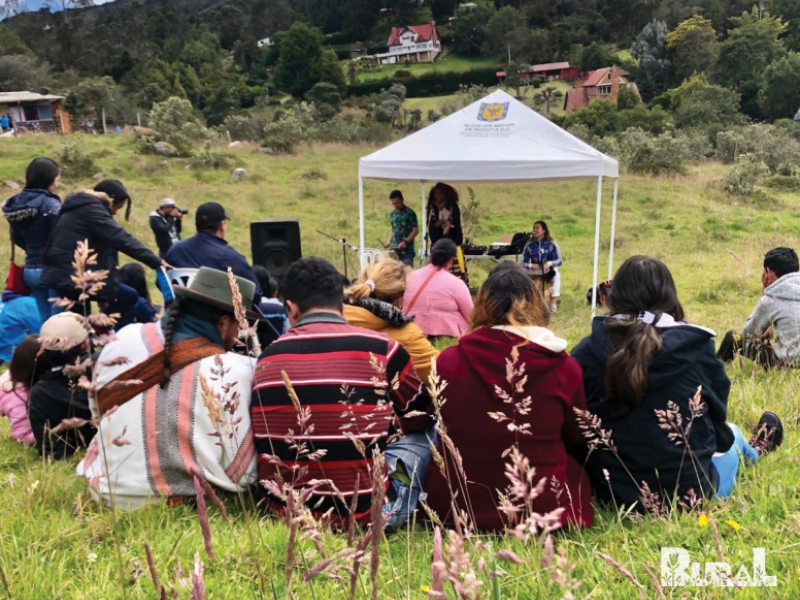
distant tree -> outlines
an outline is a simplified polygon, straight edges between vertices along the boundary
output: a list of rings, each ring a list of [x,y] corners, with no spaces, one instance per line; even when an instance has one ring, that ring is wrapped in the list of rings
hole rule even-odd
[[[336,85],[328,82],[319,82],[307,92],[305,96],[308,101],[312,103],[317,110],[318,114],[325,120],[329,119],[339,112],[341,103],[341,95],[339,90]]]
[[[296,97],[301,97],[320,80],[320,70],[323,51],[321,35],[318,31],[301,22],[295,22],[280,43],[279,56],[275,72],[277,84],[280,88]]]
[[[457,0],[430,0],[429,4],[434,21],[438,23],[445,23],[448,17],[453,16],[457,7]]]
[[[766,70],[764,78],[765,82],[759,97],[764,116],[770,119],[791,118],[796,114],[800,114],[800,53],[792,52],[786,56],[772,63]]]
[[[549,116],[551,111],[551,107],[559,102],[565,94],[553,86],[549,86],[542,89],[533,96],[533,101],[534,107],[538,110],[543,107],[545,115]]]
[[[5,92],[29,90],[37,90],[42,87],[48,87],[52,78],[49,65],[42,63],[37,57],[26,55],[6,55],[0,57],[0,92]]]
[[[23,0],[5,0],[0,6],[0,21],[11,17],[23,12],[25,6]],[[0,27],[5,27],[5,25],[0,25]]]
[[[495,13],[486,25],[485,32],[485,40],[482,47],[482,52],[504,62],[508,61],[509,51],[512,61],[530,62],[533,52],[533,37],[527,25],[527,17],[522,11],[510,6],[505,6]]]
[[[639,96],[635,91],[633,87],[629,85],[625,85],[620,87],[617,100],[617,105],[620,110],[632,109],[642,102]]]
[[[358,82],[358,75],[357,64],[355,60],[350,60],[348,63],[348,78],[350,85],[356,85]]]
[[[517,98],[521,97],[521,87],[527,84],[528,80],[527,74],[529,74],[530,64],[519,60],[511,60],[513,61],[505,67],[506,74],[504,84],[508,88],[513,88],[515,91],[515,95]]]
[[[788,27],[783,39],[788,49],[796,52],[800,52],[800,3],[796,0],[772,0],[772,8],[773,14],[780,17],[787,23]]]
[[[167,141],[176,145],[187,145],[193,140],[210,138],[210,133],[200,119],[189,101],[182,98],[171,97],[153,106],[149,116],[150,126],[160,133]]]
[[[667,46],[671,53],[672,60],[677,76],[682,80],[691,76],[695,73],[703,73],[711,66],[717,56],[717,43],[716,34],[711,21],[700,16],[695,15],[679,24],[676,29],[669,33],[666,38]]]
[[[786,53],[785,47],[779,38],[787,29],[787,25],[779,18],[760,13],[758,8],[754,6],[752,12],[743,14],[739,17],[730,18],[735,27],[729,31],[727,39],[719,45],[719,54],[712,68],[712,82],[737,90],[742,95],[742,108],[745,113],[753,117],[759,117],[758,93],[764,83],[764,75],[768,65]]]
[[[490,20],[495,11],[493,8],[479,7],[473,10],[461,12],[458,16],[453,27],[453,51],[458,54],[465,56],[474,56],[479,55],[486,39],[486,25]]]
[[[7,55],[34,55],[31,50],[21,39],[15,30],[3,23],[0,23],[0,56]]]
[[[95,78],[84,79],[67,93],[67,108],[70,114],[78,118],[92,119],[99,122],[104,110],[109,122],[123,123],[132,116],[133,111],[125,97],[124,90],[110,77]]]
[[[214,92],[204,109],[203,113],[209,126],[216,126],[222,123],[230,114],[237,107],[238,103],[231,90],[228,86],[220,86]]]
[[[740,110],[741,97],[736,91],[720,86],[712,84],[694,87],[688,94],[684,95],[673,114],[674,124],[679,128],[693,127],[704,128],[721,128],[744,124],[746,119]]]
[[[325,82],[330,83],[337,87],[340,93],[343,94],[347,91],[347,85],[344,73],[335,51],[331,50],[327,50],[323,52],[320,69],[320,82]]]
[[[605,46],[593,42],[582,50],[580,57],[580,67],[582,72],[591,71],[610,66],[615,63],[615,59],[612,54]]]
[[[61,13],[66,22],[68,19],[68,10],[79,8],[86,8],[94,5],[94,0],[45,0],[47,5],[51,7],[56,11]]]
[[[669,59],[666,39],[668,31],[667,26],[663,21],[652,21],[644,27],[633,43],[631,49],[632,58],[639,60],[639,74],[637,82],[640,91],[645,98],[651,98],[662,93],[668,89],[673,70],[671,61]]]

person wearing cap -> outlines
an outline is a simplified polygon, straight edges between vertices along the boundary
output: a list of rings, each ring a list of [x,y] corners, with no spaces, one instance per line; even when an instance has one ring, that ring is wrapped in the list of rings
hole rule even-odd
[[[128,220],[131,209],[131,198],[123,184],[115,180],[101,181],[93,190],[84,190],[67,197],[54,226],[45,252],[42,284],[56,290],[62,297],[77,301],[79,292],[71,278],[74,274],[73,261],[78,242],[88,240],[89,248],[97,255],[97,262],[91,269],[109,271],[105,284],[90,300],[107,303],[106,313],[124,313],[138,301],[139,295],[132,288],[121,284],[118,269],[118,253],[121,252],[153,269],[170,266],[145,246],[114,220],[114,215],[126,205],[125,219]],[[87,307],[77,307],[81,310]]]
[[[42,326],[39,338],[43,352],[37,360],[34,378],[35,382],[30,391],[28,412],[36,447],[41,456],[61,459],[72,455],[78,448],[85,447],[94,437],[95,429],[91,422],[91,414],[86,390],[79,387],[76,378],[67,376],[63,370],[65,366],[73,365],[86,356],[89,350],[89,333],[82,317],[72,313],[62,313],[49,318]],[[63,430],[58,429],[63,422]]]
[[[196,235],[174,244],[166,254],[165,260],[176,268],[193,268],[208,267],[224,271],[230,267],[235,275],[242,277],[254,283],[256,296],[253,300],[256,305],[261,302],[262,292],[259,282],[245,257],[228,244],[225,238],[229,219],[223,206],[215,201],[200,205],[195,215]]]
[[[158,210],[151,212],[149,219],[151,229],[155,236],[155,240],[159,250],[159,256],[164,258],[172,245],[180,241],[180,236],[182,228],[182,221],[183,213],[177,208],[175,200],[171,198],[165,198],[161,200]]]
[[[95,437],[76,473],[85,478],[94,497],[124,510],[160,502],[165,497],[178,502],[185,496],[196,497],[195,477],[229,492],[242,491],[256,479],[255,452],[249,414],[255,359],[231,351],[239,337],[239,325],[234,315],[233,293],[226,272],[201,267],[189,287],[174,286],[176,300],[160,323],[132,324],[120,330],[116,339],[102,349],[96,368],[98,392],[90,404],[102,435]],[[255,284],[241,277],[236,277],[247,319],[254,321],[260,316],[252,310]],[[135,385],[115,385],[135,381]]]

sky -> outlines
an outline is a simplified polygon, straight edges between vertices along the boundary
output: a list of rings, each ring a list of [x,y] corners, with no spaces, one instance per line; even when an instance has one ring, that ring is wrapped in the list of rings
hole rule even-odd
[[[35,11],[47,6],[46,0],[23,0],[27,10]],[[103,4],[114,0],[95,0],[94,2],[96,5]],[[0,7],[5,3],[5,0],[0,0]]]

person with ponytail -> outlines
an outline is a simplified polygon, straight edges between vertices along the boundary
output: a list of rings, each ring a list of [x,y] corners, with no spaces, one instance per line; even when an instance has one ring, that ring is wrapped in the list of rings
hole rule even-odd
[[[345,290],[343,316],[350,324],[386,334],[401,345],[410,355],[420,380],[427,385],[432,362],[439,353],[428,340],[424,333],[414,322],[414,317],[403,314],[402,309],[406,284],[406,266],[395,259],[386,259],[364,268],[356,282]]]
[[[673,505],[694,494],[698,497],[730,495],[739,465],[739,453],[750,463],[780,444],[784,433],[779,418],[771,412],[764,413],[748,444],[738,427],[726,422],[730,383],[723,362],[716,357],[713,330],[687,323],[671,273],[664,263],[650,256],[634,256],[625,261],[615,275],[608,300],[609,316],[594,318],[591,335],[579,343],[571,354],[581,366],[589,412],[600,419],[602,429],[611,432],[613,450],[606,443],[588,454],[587,467],[599,499],[618,508],[623,505],[646,511],[654,492],[665,505]]]
[[[459,337],[467,332],[469,320],[473,309],[473,303],[467,284],[450,272],[457,255],[457,246],[452,240],[445,238],[436,242],[431,251],[431,262],[426,266],[411,273],[407,278],[404,299],[404,313],[413,318],[425,334],[436,337],[440,336]]]
[[[162,501],[162,496],[179,503],[184,496],[196,496],[196,478],[230,492],[243,492],[256,478],[255,453],[249,411],[256,359],[232,351],[239,338],[239,322],[235,316],[236,302],[249,323],[261,317],[251,309],[256,285],[242,277],[235,277],[240,296],[237,301],[226,272],[201,267],[189,287],[174,286],[176,300],[160,323],[133,323],[119,331],[115,339],[102,349],[96,365],[97,389],[90,408],[102,434],[95,437],[76,473],[85,478],[94,497],[124,510]]]
[[[518,263],[504,262],[494,268],[478,292],[469,333],[441,353],[437,361],[438,375],[446,384],[439,404],[442,424],[461,456],[461,469],[468,474],[469,482],[448,482],[438,468],[430,467],[423,485],[431,508],[445,521],[452,521],[452,503],[470,514],[476,527],[481,530],[502,531],[508,527],[508,519],[503,516],[497,493],[509,484],[506,476],[507,450],[514,445],[536,470],[535,483],[544,477],[549,484],[533,501],[531,510],[543,514],[562,507],[561,524],[588,527],[593,521],[592,493],[589,480],[581,465],[571,454],[582,455],[586,446],[573,409],[586,409],[580,366],[565,351],[568,343],[548,330],[550,311],[540,290]],[[515,431],[509,428],[510,421],[497,418],[500,412],[511,418],[519,429]],[[512,382],[508,381],[508,361],[513,362],[516,373]],[[508,395],[522,410],[505,401],[498,389]]]

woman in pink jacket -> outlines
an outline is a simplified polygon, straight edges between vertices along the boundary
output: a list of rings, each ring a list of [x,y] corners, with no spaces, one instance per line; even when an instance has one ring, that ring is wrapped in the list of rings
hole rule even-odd
[[[415,317],[415,322],[428,336],[442,336],[459,337],[468,331],[469,327],[468,323],[473,309],[473,302],[467,285],[460,279],[449,272],[457,254],[457,245],[451,240],[443,237],[432,246],[430,264],[412,273],[407,277],[404,301],[404,312],[409,316]]]
[[[28,416],[28,395],[34,379],[36,362],[40,347],[38,336],[34,335],[29,335],[22,340],[15,350],[7,371],[0,379],[0,417],[6,416],[9,420],[11,437],[17,441],[31,445],[36,444]]]

